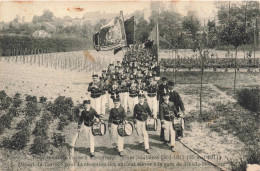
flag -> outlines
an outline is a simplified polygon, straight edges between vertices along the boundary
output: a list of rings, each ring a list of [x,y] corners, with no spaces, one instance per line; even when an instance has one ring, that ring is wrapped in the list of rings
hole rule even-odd
[[[120,12],[120,15],[116,17],[107,24],[101,27],[99,33],[98,39],[99,45],[99,49],[102,51],[110,50],[114,49],[118,49],[118,48],[127,46],[126,34],[125,32],[124,23],[123,14],[124,13]]]
[[[93,35],[93,45],[94,49],[98,51],[99,49],[99,32],[97,32],[97,33]]]
[[[134,16],[132,16],[132,17],[124,22],[125,31],[126,35],[127,44],[129,45],[130,44],[134,44]]]
[[[121,46],[120,48],[114,50],[114,55],[118,53],[118,52],[122,50]]]
[[[153,41],[153,44],[158,44],[158,26],[156,25],[152,30],[150,33],[149,38],[148,36],[148,40]]]
[[[152,48],[153,44],[154,41],[152,40],[153,41],[149,40],[144,43],[145,48]]]
[[[84,50],[83,53],[87,60],[89,60],[95,62],[95,58],[86,50]]]

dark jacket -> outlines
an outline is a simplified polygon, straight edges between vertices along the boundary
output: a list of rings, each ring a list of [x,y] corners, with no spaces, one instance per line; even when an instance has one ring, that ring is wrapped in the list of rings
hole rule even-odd
[[[147,120],[149,114],[151,117],[152,113],[151,111],[150,108],[147,103],[145,103],[142,105],[139,103],[135,105],[134,110],[134,119],[139,119],[137,120],[143,121]]]
[[[108,123],[111,124],[111,123],[118,124],[122,123],[125,119],[126,117],[126,115],[123,107],[118,107],[120,108],[112,108],[110,112]]]
[[[83,123],[81,122],[84,122],[84,125],[87,126],[92,126],[94,121],[94,119],[95,117],[100,118],[100,114],[99,116],[98,113],[92,108],[91,107],[89,111],[83,110],[81,113],[81,115],[78,122],[78,126],[79,126]]]
[[[161,120],[163,120],[172,121],[174,117],[177,117],[177,112],[173,103],[174,102],[170,102],[170,100],[168,104],[166,102],[162,102],[160,105],[159,111],[160,119]]]
[[[182,100],[178,92],[174,91],[172,92],[170,92],[169,95],[169,101],[173,102],[178,113],[181,109],[181,111],[185,111],[184,105]]]
[[[97,98],[101,96],[103,92],[103,88],[100,82],[99,82],[95,84],[97,86],[95,87],[94,88],[93,82],[91,82],[88,87],[88,91],[91,92],[91,97],[93,98]]]
[[[165,88],[167,93],[169,90],[168,84],[166,83],[165,85],[161,84],[158,86],[158,91],[157,96],[158,98],[157,99],[162,102],[163,100],[162,95],[164,92],[164,90]]]
[[[145,91],[147,91],[147,95],[150,97],[153,97],[157,95],[158,87],[158,85],[157,84],[153,85],[149,84],[151,83],[149,81],[146,86]]]

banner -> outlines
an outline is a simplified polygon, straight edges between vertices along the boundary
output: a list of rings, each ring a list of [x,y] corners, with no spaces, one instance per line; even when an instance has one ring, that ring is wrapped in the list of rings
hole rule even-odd
[[[98,36],[98,41],[99,45],[96,45],[96,43],[93,44],[95,44],[94,48],[98,51],[103,51],[116,49],[127,46],[126,34],[125,32],[124,23],[123,14],[124,13],[120,12],[120,15],[115,18],[115,19],[111,21],[106,25],[101,27]]]
[[[125,31],[126,35],[127,42],[128,46],[130,44],[134,44],[134,16],[132,16],[132,17],[124,22]]]

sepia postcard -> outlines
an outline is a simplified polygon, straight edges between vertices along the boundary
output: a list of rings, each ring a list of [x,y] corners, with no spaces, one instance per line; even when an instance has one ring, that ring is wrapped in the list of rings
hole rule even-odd
[[[33,1],[0,1],[0,170],[9,171],[90,170],[141,170],[162,171],[166,170],[187,171],[260,171],[260,130],[259,126],[260,72],[260,20],[259,1],[216,1],[178,0],[170,1],[140,0],[60,1]]]

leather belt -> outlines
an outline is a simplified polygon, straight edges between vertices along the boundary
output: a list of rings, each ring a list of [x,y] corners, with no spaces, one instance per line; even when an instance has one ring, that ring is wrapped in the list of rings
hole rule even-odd
[[[99,98],[101,95],[101,93],[97,93],[99,94],[91,94],[91,98]]]
[[[130,97],[137,97],[137,94],[129,94]]]
[[[155,97],[156,95],[156,93],[148,93],[146,94],[150,97]]]

